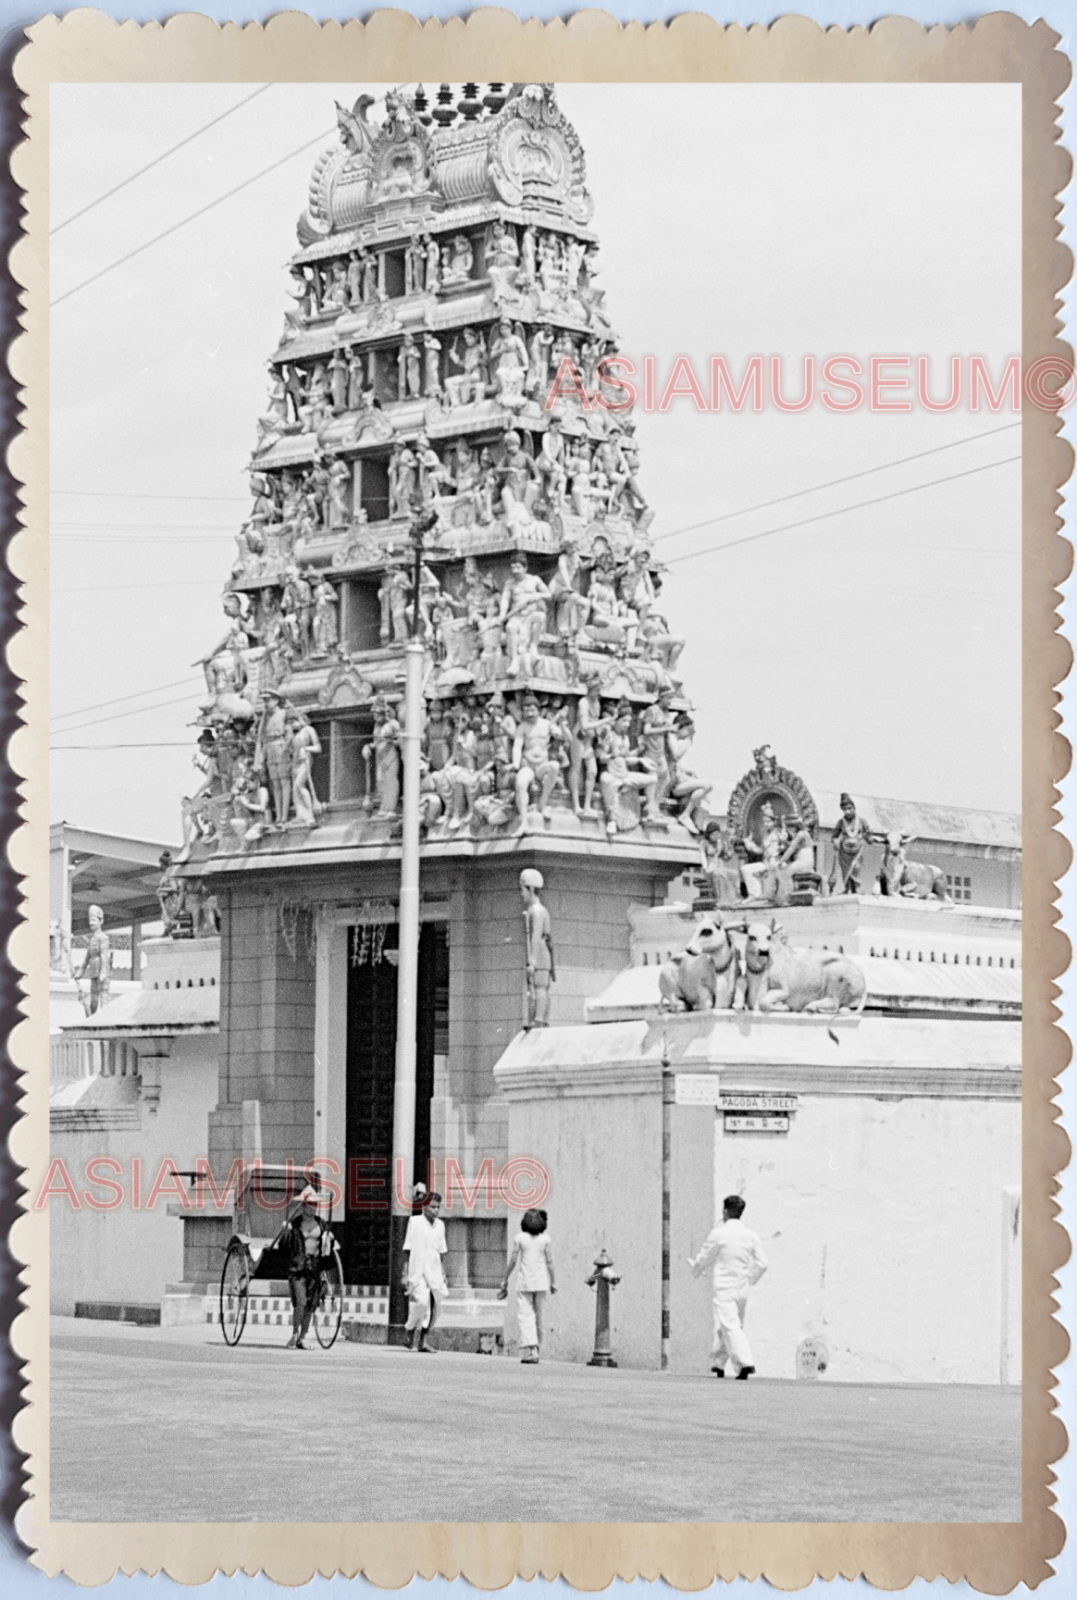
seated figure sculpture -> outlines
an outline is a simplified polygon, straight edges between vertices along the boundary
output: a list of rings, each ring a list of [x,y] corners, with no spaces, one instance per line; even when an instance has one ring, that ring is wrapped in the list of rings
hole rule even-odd
[[[662,820],[655,798],[659,775],[635,749],[631,736],[631,708],[624,707],[619,710],[612,723],[600,733],[598,742],[599,788],[606,816],[607,831],[610,835],[633,828],[638,820],[635,808],[624,805],[624,797],[630,794],[642,796],[645,816],[652,821]]]
[[[540,713],[538,701],[533,694],[524,695],[521,711],[521,722],[516,732],[513,751],[513,765],[516,770],[515,788],[518,820],[517,832],[522,833],[526,830],[529,799],[532,784],[537,782],[541,785],[540,808],[544,822],[551,819],[550,801],[555,783],[560,775],[560,764],[553,756],[551,748],[555,731],[552,722]]]

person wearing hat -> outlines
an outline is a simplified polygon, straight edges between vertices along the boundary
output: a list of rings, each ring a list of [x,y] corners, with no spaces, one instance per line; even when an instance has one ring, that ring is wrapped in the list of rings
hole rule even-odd
[[[864,852],[867,846],[878,838],[857,813],[856,805],[849,793],[842,793],[839,800],[841,815],[832,833],[832,842],[834,857],[829,883],[831,893],[853,895],[860,893],[860,881]]]
[[[263,713],[255,763],[256,767],[264,765],[272,800],[273,818],[278,824],[286,823],[291,807],[292,764],[287,710],[282,696],[276,689],[267,689],[263,695]]]
[[[528,1009],[527,1028],[549,1026],[550,986],[556,979],[550,914],[540,898],[545,883],[538,869],[529,868],[522,871],[519,878],[523,907],[525,938]]]
[[[292,1334],[286,1348],[307,1349],[304,1343],[317,1302],[318,1282],[325,1224],[318,1212],[323,1199],[311,1185],[307,1185],[297,1198],[296,1208],[282,1231],[279,1247],[284,1259],[293,1311]]]

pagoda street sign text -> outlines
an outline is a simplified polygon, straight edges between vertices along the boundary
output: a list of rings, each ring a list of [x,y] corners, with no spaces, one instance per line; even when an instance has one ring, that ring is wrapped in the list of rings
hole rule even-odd
[[[720,1093],[717,1103],[720,1109],[727,1112],[744,1112],[755,1111],[784,1112],[795,1111],[798,1107],[798,1096],[791,1094],[770,1094],[758,1092],[726,1092]]]

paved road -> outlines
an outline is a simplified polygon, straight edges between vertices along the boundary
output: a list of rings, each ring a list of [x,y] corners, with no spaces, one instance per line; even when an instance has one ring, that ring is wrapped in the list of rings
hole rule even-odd
[[[250,1329],[234,1351],[207,1329],[161,1331],[55,1318],[51,1346],[52,1518],[59,1521],[114,1520],[155,1521],[1003,1521],[1020,1519],[1020,1395],[1018,1390],[967,1386],[888,1386],[717,1380],[551,1363],[529,1368],[513,1360],[340,1344],[331,1351],[288,1352],[265,1331]]]

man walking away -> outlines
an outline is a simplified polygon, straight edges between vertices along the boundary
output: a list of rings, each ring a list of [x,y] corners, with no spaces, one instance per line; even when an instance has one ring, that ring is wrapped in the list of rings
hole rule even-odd
[[[737,1369],[735,1377],[745,1380],[755,1371],[750,1347],[743,1329],[748,1290],[761,1278],[768,1265],[758,1236],[741,1221],[746,1201],[733,1194],[723,1201],[723,1222],[711,1231],[698,1255],[689,1259],[689,1265],[698,1277],[713,1260],[713,1304],[714,1326],[712,1370],[718,1378],[724,1378],[726,1362],[731,1360]]]

